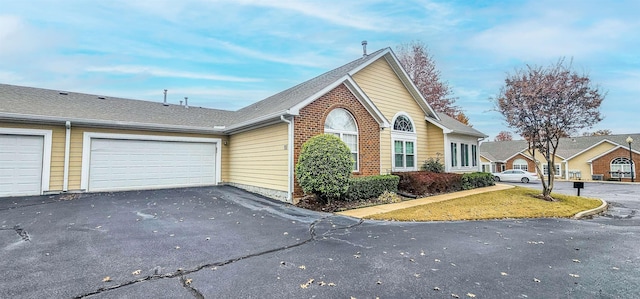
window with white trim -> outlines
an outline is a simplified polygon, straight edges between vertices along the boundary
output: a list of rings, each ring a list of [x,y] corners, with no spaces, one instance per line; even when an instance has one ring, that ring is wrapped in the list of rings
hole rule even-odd
[[[398,113],[394,118],[393,126],[391,135],[392,135],[393,167],[394,171],[401,171],[416,170],[416,150],[417,138],[414,124],[411,118],[404,113]]]
[[[457,150],[457,143],[453,143],[452,141],[451,146],[451,165],[452,167],[456,167],[458,163],[457,162],[457,155],[458,157]]]
[[[613,159],[610,165],[610,169],[611,177],[614,178],[624,178],[631,177],[631,169],[632,169],[630,160],[627,158],[623,157],[619,157],[614,159]]]
[[[358,142],[358,131],[355,119],[350,112],[342,108],[336,108],[329,113],[325,121],[324,128],[325,133],[332,134],[339,137],[344,142],[345,142],[351,151],[351,154],[354,161],[353,167],[353,171],[358,171],[359,167]]]
[[[471,146],[472,156],[472,166],[476,167],[477,165],[478,167],[477,150],[477,145],[473,145]]]
[[[559,176],[561,173],[560,164],[555,164],[555,171],[554,176]],[[543,173],[546,177],[548,174],[548,163],[544,163],[542,164],[543,168]]]
[[[467,144],[462,143],[460,144],[461,156],[461,166],[464,167],[468,167],[469,165],[469,145]]]
[[[513,169],[517,169],[521,170],[528,171],[528,163],[523,159],[517,159],[513,161]]]

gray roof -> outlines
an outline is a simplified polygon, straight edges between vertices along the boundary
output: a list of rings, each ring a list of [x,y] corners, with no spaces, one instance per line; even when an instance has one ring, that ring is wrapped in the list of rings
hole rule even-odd
[[[451,117],[443,113],[437,112],[437,114],[440,120],[430,117],[428,119],[430,122],[439,124],[444,127],[452,131],[452,133],[456,133],[461,134],[474,136],[484,138],[488,137],[487,135],[477,130],[470,126],[466,125]]]
[[[388,48],[384,48],[355,60],[348,63],[288,89],[239,110],[235,120],[238,123],[243,121],[250,120],[255,118],[280,112],[284,112],[300,103],[348,74],[353,70],[366,63]]]
[[[304,82],[237,111],[233,111],[196,107],[188,107],[171,104],[165,107],[164,103],[102,96],[96,95],[0,84],[0,119],[9,119],[29,121],[33,120],[55,122],[63,122],[68,120],[76,124],[111,126],[122,126],[144,128],[155,128],[161,130],[179,130],[231,133],[244,128],[277,120],[283,115],[288,115],[290,109],[297,107],[315,95],[384,55],[390,54],[394,58],[391,48],[383,48]],[[486,138],[486,135],[441,113],[437,114],[438,119],[431,117],[431,107],[421,102],[430,121],[452,132]],[[379,117],[384,118],[380,113]]]
[[[480,144],[479,151],[481,155],[493,162],[500,162],[505,161],[516,154],[521,152],[527,149],[528,145],[526,141],[522,140],[515,140],[513,141],[489,142],[483,142]]]
[[[586,150],[594,146],[603,142],[609,142],[616,145],[627,147],[626,138],[630,136],[634,139],[632,146],[633,151],[640,151],[640,134],[635,133],[633,134],[623,134],[599,136],[586,136],[561,138],[556,152],[556,155],[564,159],[569,159]],[[494,162],[498,162],[505,161],[516,154],[522,152],[528,148],[527,142],[523,140],[516,140],[512,141],[486,142],[480,143],[480,154]]]
[[[226,125],[231,119],[234,112],[222,110],[174,105],[164,106],[163,103],[110,97],[72,92],[0,84],[0,116],[29,119],[42,117],[53,122],[65,120],[81,123],[115,123],[145,126],[160,125],[170,127],[214,128],[214,126]]]

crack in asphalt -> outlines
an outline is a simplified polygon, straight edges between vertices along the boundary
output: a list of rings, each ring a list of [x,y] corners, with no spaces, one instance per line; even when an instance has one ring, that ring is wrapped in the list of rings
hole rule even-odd
[[[186,288],[194,297],[199,299],[204,297],[201,293],[191,286],[191,282],[187,283],[185,275],[195,273],[203,269],[213,267],[221,267],[239,261],[268,254],[293,248],[295,248],[316,240],[316,225],[332,216],[328,215],[314,221],[309,226],[309,238],[297,243],[247,255],[219,262],[210,263],[198,266],[194,268],[186,270],[180,269],[172,273],[158,274],[151,275],[134,280],[128,281],[115,285],[100,288],[94,291],[76,296],[75,299],[85,298],[90,296],[117,289],[127,286],[147,281],[169,278],[174,278],[179,277],[181,281],[182,286]],[[323,236],[334,231],[344,229],[349,229],[361,224],[365,221],[361,219],[359,222],[343,227],[334,227],[323,234]]]
[[[16,225],[12,228],[0,228],[0,230],[12,230],[16,232],[22,239],[24,241],[30,241],[30,237],[27,232],[27,231],[23,229],[18,225]]]
[[[187,279],[186,280],[183,274],[181,277],[180,275],[180,280],[184,288],[186,288],[195,298],[199,299],[203,299],[205,298],[203,294],[198,291],[198,290],[191,286],[191,281]]]

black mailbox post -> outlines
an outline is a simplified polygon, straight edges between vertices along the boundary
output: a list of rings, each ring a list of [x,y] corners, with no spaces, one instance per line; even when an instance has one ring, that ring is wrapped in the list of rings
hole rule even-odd
[[[580,196],[580,189],[583,189],[584,187],[584,182],[573,182],[573,187],[577,189],[577,196]]]

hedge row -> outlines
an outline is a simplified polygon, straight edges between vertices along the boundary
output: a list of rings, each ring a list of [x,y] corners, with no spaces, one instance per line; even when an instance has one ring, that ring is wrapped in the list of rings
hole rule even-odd
[[[459,174],[451,173],[438,173],[420,171],[400,172],[393,174],[400,177],[400,181],[397,189],[401,192],[412,194],[418,196],[427,196],[436,194],[453,192],[494,185],[495,183],[491,174],[478,172],[474,173]]]
[[[399,172],[393,174],[400,177],[398,188],[401,192],[412,194],[418,196],[426,196],[441,193],[454,192],[462,189],[462,174],[446,173],[437,173],[421,171],[414,171],[412,172]]]
[[[397,193],[400,179],[398,176],[392,175],[378,175],[376,176],[355,177],[349,178],[349,187],[344,199],[348,201],[354,201],[372,198],[376,198],[386,191]]]
[[[495,185],[495,181],[493,176],[491,173],[481,172],[476,172],[472,173],[467,173],[462,176],[462,186],[463,190],[467,190],[477,188]]]

